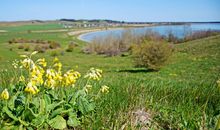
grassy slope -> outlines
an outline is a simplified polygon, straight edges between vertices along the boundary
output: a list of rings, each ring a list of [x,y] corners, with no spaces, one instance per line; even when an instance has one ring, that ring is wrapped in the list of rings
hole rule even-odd
[[[71,40],[79,42],[81,46],[75,49],[75,51],[59,57],[64,64],[64,68],[79,66],[78,70],[83,73],[91,67],[100,68],[104,70],[104,78],[101,82],[111,87],[111,92],[101,100],[98,104],[97,112],[93,116],[93,123],[85,123],[85,128],[99,129],[102,127],[112,129],[114,128],[119,129],[124,124],[129,121],[132,111],[139,108],[144,108],[151,112],[154,121],[160,124],[160,127],[167,128],[184,127],[192,129],[198,126],[207,125],[207,122],[212,125],[213,118],[220,104],[220,97],[218,89],[216,87],[216,82],[220,69],[220,36],[211,37],[186,43],[180,45],[176,45],[177,50],[173,55],[168,64],[158,72],[147,72],[147,70],[134,68],[131,61],[131,57],[106,57],[94,55],[90,55],[82,54],[80,50],[84,43],[71,38],[63,33],[11,33],[0,34],[0,58],[0,66],[4,66],[11,60],[17,57],[17,54],[25,53],[23,51],[15,49],[11,53],[9,45],[5,42],[10,39],[15,37],[19,37],[39,39],[56,40],[62,43],[64,49]],[[46,57],[46,59],[51,60],[50,52],[37,55],[40,57]]]
[[[62,25],[61,25],[54,23],[52,24],[51,22],[50,24],[46,24],[32,25],[25,25],[14,27],[8,26],[10,27],[4,27],[6,26],[0,27],[0,30],[5,30],[11,32],[21,32],[31,30],[31,31],[42,30],[46,30],[57,29],[61,29],[63,28]]]

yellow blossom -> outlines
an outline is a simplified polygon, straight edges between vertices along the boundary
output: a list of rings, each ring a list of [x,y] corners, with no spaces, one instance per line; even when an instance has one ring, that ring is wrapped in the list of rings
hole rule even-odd
[[[88,94],[88,91],[92,89],[92,85],[87,85],[85,86],[85,90]]]
[[[103,93],[108,93],[109,91],[109,87],[105,85],[101,87],[100,91]]]
[[[55,63],[59,62],[59,60],[56,56],[53,61]]]
[[[35,62],[38,64],[43,66],[44,67],[48,66],[47,65],[47,61],[46,63],[45,58],[41,58],[43,59],[39,59]]]
[[[1,99],[6,100],[10,99],[9,98],[9,93],[7,89],[4,89],[1,94]]]
[[[31,53],[31,56],[37,54],[38,52],[39,51],[35,51]]]
[[[25,82],[25,77],[23,75],[19,77],[19,82]]]
[[[87,78],[95,80],[100,80],[101,76],[102,77],[101,73],[102,75],[102,70],[93,68],[91,68],[88,73],[83,77],[86,78]]]
[[[39,89],[35,86],[34,86],[32,82],[29,82],[26,87],[24,91],[30,93],[34,95],[38,93],[39,91]]]

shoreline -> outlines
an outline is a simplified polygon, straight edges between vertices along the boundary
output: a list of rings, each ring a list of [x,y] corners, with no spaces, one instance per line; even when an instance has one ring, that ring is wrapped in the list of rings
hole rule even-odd
[[[147,27],[158,26],[154,24],[153,25],[149,25],[135,26],[128,26],[118,27],[106,28],[108,29],[103,28],[95,29],[81,30],[69,32],[68,33],[69,36],[76,36],[77,39],[85,42],[89,42],[84,40],[81,38],[84,34],[85,35],[89,33],[92,33],[102,31],[117,30],[123,29],[136,28],[140,28]]]

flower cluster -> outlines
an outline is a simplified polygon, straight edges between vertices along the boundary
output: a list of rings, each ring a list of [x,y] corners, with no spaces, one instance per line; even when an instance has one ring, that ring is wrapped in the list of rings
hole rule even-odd
[[[27,70],[29,76],[27,80],[25,80],[24,75],[20,76],[19,81],[22,82],[27,82],[26,85],[27,83],[25,90],[23,91],[33,94],[37,94],[39,91],[38,87],[40,86],[44,86],[48,88],[52,88],[53,89],[60,86],[66,86],[64,87],[70,86],[74,86],[75,83],[77,79],[81,76],[79,72],[72,70],[70,70],[63,74],[62,71],[62,65],[58,58],[55,58],[53,61],[53,65],[47,68],[47,63],[45,59],[44,58],[33,61],[30,57],[34,55],[38,53],[37,52],[33,52],[30,56],[24,55],[20,56],[24,58],[21,62],[21,64],[20,68]]]
[[[102,70],[99,69],[91,68],[88,72],[84,77],[85,78],[87,78],[95,80],[100,80],[101,76],[102,77],[101,73],[102,75]]]
[[[24,90],[26,92],[34,95],[38,93],[40,91],[39,87],[43,86],[50,89],[53,89],[61,87],[74,87],[76,82],[81,76],[82,75],[78,72],[71,69],[64,73],[62,71],[62,65],[58,58],[54,58],[53,62],[51,66],[46,66],[48,65],[45,59],[44,58],[36,60],[37,61],[32,60],[31,57],[36,54],[37,54],[37,52],[33,52],[30,56],[24,55],[20,56],[24,58],[24,59],[20,61],[20,66],[16,68],[23,69],[28,72],[28,78],[24,78],[26,77],[22,75],[19,77],[19,82],[23,82],[26,86]],[[93,68],[91,68],[84,77],[85,78],[89,80],[99,80],[102,76],[102,70]],[[100,92],[104,93],[108,93],[110,89],[106,86],[102,86],[100,90]],[[85,88],[84,89],[88,94],[88,92],[92,87],[93,86],[86,84]]]

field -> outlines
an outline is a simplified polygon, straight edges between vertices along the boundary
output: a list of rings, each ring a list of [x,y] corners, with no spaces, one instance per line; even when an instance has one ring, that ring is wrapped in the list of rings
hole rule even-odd
[[[215,129],[220,112],[220,90],[216,82],[220,77],[220,35],[210,37],[196,40],[185,43],[175,45],[175,51],[166,65],[159,71],[150,71],[144,68],[135,68],[132,60],[132,56],[124,56],[106,57],[101,55],[85,54],[81,51],[86,43],[77,39],[76,36],[68,36],[66,32],[44,32],[40,33],[28,32],[28,30],[36,31],[45,30],[50,30],[63,29],[59,25],[51,24],[45,25],[29,25],[14,27],[0,27],[0,30],[7,30],[8,32],[0,33],[0,67],[6,69],[10,70],[12,61],[19,58],[19,55],[32,53],[32,51],[27,52],[7,43],[13,38],[39,39],[56,41],[61,44],[61,48],[57,50],[51,50],[44,53],[37,54],[34,58],[40,58],[44,57],[51,62],[55,53],[62,63],[65,70],[72,68],[84,74],[92,67],[103,70],[103,79],[98,83],[109,86],[109,93],[104,96],[100,99],[96,101],[96,107],[95,112],[88,114],[89,118],[78,127],[80,129],[140,129],[141,127],[135,126],[134,120],[139,117],[137,115],[141,113],[145,118],[147,113],[147,128],[158,129]],[[70,42],[74,42],[79,45],[71,52],[66,52],[65,50]],[[1,84],[0,92],[8,85]]]

